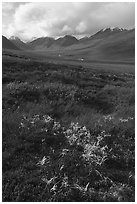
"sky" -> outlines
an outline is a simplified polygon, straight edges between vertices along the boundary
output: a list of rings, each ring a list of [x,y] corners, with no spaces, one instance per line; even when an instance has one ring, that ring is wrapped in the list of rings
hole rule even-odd
[[[117,2],[63,2],[57,3],[59,2],[47,2],[43,3],[37,2],[3,2],[2,5],[2,34],[8,38],[11,36],[15,36],[19,37],[22,41],[28,41],[34,38],[50,36],[51,37],[58,37],[66,35],[73,35],[77,37],[89,36],[104,28],[111,27],[117,27],[122,28],[131,29],[135,27],[135,2],[121,2],[123,3]]]

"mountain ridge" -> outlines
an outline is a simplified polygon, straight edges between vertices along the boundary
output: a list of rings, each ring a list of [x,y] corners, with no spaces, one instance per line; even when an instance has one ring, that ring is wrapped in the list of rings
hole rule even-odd
[[[45,41],[47,41],[47,39],[52,39],[52,43],[49,43],[49,44],[46,42],[48,45],[49,48],[53,43],[53,42],[57,45],[65,46],[69,46],[78,42],[85,42],[85,40],[87,40],[94,37],[94,38],[98,36],[98,37],[102,35],[111,35],[115,33],[115,34],[121,32],[126,32],[132,30],[134,29],[132,29],[128,30],[123,28],[113,27],[107,27],[109,28],[104,28],[100,30],[94,34],[88,37],[86,36],[80,39],[77,39],[75,36],[71,35],[66,35],[62,37],[60,37],[56,39],[52,37],[47,36],[43,37],[40,37],[36,38],[36,36],[33,40],[26,42],[26,43],[21,40],[20,39],[20,38],[16,36],[12,36],[8,39],[11,41],[12,41],[17,44],[15,41],[19,41],[23,43],[23,44],[32,45],[33,49],[35,47],[35,43],[37,47],[38,43],[35,42],[38,41],[41,43],[41,40],[43,44],[45,38]],[[66,42],[66,39],[69,40],[71,39],[71,44],[70,42]],[[73,42],[72,40],[73,38]],[[34,42],[34,46],[33,44]]]
[[[134,59],[135,57],[135,29],[125,30],[127,29],[115,28],[104,28],[99,31],[93,35],[79,39],[73,36],[69,35],[65,35],[64,37],[60,37],[56,39],[55,39],[51,37],[44,37],[38,38],[32,41],[27,43],[23,43],[22,47],[18,44],[22,42],[18,38],[14,37],[8,41],[11,41],[17,48],[18,46],[20,50],[29,50],[30,52],[41,53],[48,53],[52,52],[56,56],[64,56],[68,57],[73,56],[74,60],[75,59],[92,60],[97,59],[101,60],[104,59],[111,60],[116,59],[120,59],[125,60],[130,58]]]

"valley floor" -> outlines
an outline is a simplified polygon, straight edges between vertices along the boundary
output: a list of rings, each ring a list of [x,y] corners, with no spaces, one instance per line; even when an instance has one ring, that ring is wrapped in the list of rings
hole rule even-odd
[[[2,77],[3,83],[3,127],[3,188],[3,201],[6,202],[52,202],[73,202],[99,202],[124,202],[135,201],[134,169],[135,165],[135,87],[134,65],[130,64],[111,64],[107,63],[81,64],[84,62],[69,64],[55,61],[49,62],[34,59],[27,55],[13,56],[13,53],[3,53]]]

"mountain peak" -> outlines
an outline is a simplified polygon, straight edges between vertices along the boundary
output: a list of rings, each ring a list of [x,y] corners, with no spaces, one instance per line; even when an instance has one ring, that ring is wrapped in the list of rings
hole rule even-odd
[[[11,40],[15,40],[18,41],[16,40],[21,41],[19,38],[19,37],[16,36],[12,36],[8,39]]]
[[[64,46],[69,46],[74,44],[78,42],[78,39],[75,37],[70,35],[66,35],[63,37],[59,38],[55,41],[56,45],[62,46],[66,47]]]
[[[92,37],[96,38],[94,37],[99,38],[100,38],[113,35],[114,34],[120,33],[124,31],[128,31],[129,30],[117,27],[107,27],[109,28],[104,28],[100,30],[89,38],[94,38]]]
[[[68,38],[77,38],[71,35],[66,35],[63,37]]]

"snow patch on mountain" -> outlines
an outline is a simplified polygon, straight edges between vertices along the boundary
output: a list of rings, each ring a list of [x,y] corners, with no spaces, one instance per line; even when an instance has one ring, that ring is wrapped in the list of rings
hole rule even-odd
[[[122,31],[126,30],[126,29],[115,27],[108,27],[110,28],[105,28],[101,30],[102,32],[109,31]]]

